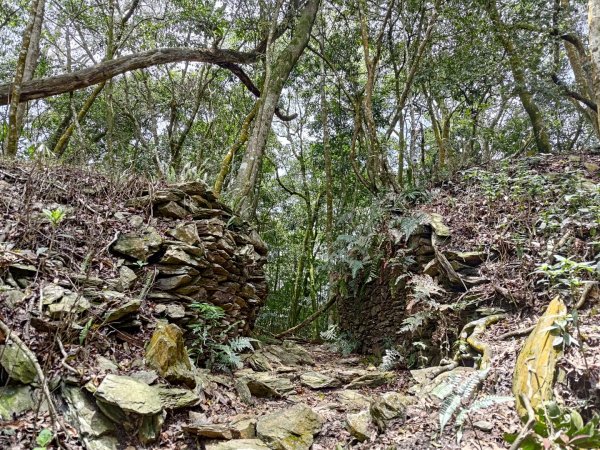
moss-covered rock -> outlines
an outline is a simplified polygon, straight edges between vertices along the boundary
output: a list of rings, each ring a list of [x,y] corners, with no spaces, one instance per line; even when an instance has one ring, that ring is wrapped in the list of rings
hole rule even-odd
[[[305,405],[301,404],[297,404],[289,408],[271,413],[260,418],[257,423],[257,436],[263,441],[268,444],[270,448],[278,450],[308,450],[312,446],[313,440],[313,436],[321,429],[322,423],[321,417],[311,409]]]
[[[163,324],[158,327],[152,336],[147,348],[145,357],[147,365],[157,370],[160,375],[171,382],[178,383],[183,383],[191,387],[195,387],[196,382],[192,370],[192,366],[185,346],[182,332],[180,328],[173,324]]]
[[[37,380],[37,373],[34,364],[21,348],[14,344],[9,344],[0,346],[0,364],[8,374],[11,379],[18,381],[24,384],[29,384]]]

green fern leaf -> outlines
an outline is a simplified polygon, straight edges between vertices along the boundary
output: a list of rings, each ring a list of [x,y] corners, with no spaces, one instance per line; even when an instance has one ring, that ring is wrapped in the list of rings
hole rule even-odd
[[[461,395],[453,394],[445,399],[440,408],[439,417],[440,427],[442,433],[445,427],[461,404]]]
[[[469,414],[477,411],[483,409],[499,404],[511,401],[514,401],[514,397],[510,396],[486,396],[474,402],[467,408],[462,409],[460,413],[456,416],[455,425],[461,427]]]

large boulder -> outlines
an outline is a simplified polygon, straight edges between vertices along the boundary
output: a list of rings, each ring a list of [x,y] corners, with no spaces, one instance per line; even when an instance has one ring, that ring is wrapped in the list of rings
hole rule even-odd
[[[357,413],[351,413],[347,414],[346,419],[346,426],[351,435],[359,441],[362,442],[369,439],[370,435],[373,430],[371,420],[371,416],[369,410],[364,410]]]
[[[37,373],[33,363],[20,346],[13,344],[9,344],[0,346],[0,364],[8,374],[11,379],[18,381],[24,384],[29,384],[37,380]]]
[[[154,228],[148,227],[142,234],[141,232],[121,234],[110,249],[114,252],[130,258],[137,261],[147,262],[149,258],[159,250],[163,241],[160,235]]]
[[[191,362],[184,344],[183,334],[180,328],[173,324],[164,324],[158,326],[156,330],[153,334],[146,350],[145,358],[147,365],[157,370],[160,375],[169,381],[176,383],[182,383],[194,388],[196,382],[192,370]]]
[[[370,409],[370,413],[373,421],[377,426],[380,431],[384,431],[392,420],[400,419],[404,420],[406,413],[406,408],[410,401],[407,397],[395,392],[386,392],[371,403]]]
[[[11,420],[16,416],[33,409],[37,405],[33,394],[33,390],[28,386],[6,386],[4,387],[0,387],[0,420],[5,421]]]
[[[277,450],[309,450],[313,443],[313,436],[320,431],[322,424],[322,418],[306,405],[301,404],[297,404],[289,408],[271,413],[258,419],[256,429],[258,437],[263,441],[268,444],[270,448]]]

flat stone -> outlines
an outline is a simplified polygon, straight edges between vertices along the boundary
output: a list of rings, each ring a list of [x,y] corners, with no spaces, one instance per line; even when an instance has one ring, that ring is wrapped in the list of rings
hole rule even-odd
[[[256,437],[256,426],[257,420],[255,417],[248,415],[240,415],[232,418],[229,424],[230,429],[234,438],[239,439],[250,439]]]
[[[175,239],[183,242],[189,245],[197,245],[200,241],[195,223],[189,223],[187,224],[180,224],[174,228],[168,230],[167,234]]]
[[[322,389],[326,388],[337,387],[341,385],[340,381],[334,378],[324,374],[318,372],[308,371],[310,372],[305,372],[300,375],[300,380],[302,384],[312,389]]]
[[[37,380],[37,373],[34,364],[20,347],[14,344],[0,345],[0,364],[7,373],[10,378],[25,384],[29,384]]]
[[[206,450],[270,450],[272,447],[267,446],[264,442],[258,439],[237,439],[225,442],[210,444],[206,444]]]
[[[157,281],[155,285],[157,289],[165,291],[170,291],[189,284],[192,280],[192,276],[185,274],[166,278],[161,278]]]
[[[107,312],[105,316],[104,322],[106,323],[118,321],[127,316],[134,314],[138,312],[141,306],[141,301],[136,299],[137,300],[132,300],[118,307]]]
[[[128,233],[120,235],[112,246],[111,251],[133,259],[138,261],[147,262],[148,258],[155,254],[159,250],[162,243],[162,238],[154,228],[148,227],[144,233]]]
[[[336,393],[338,400],[344,405],[347,410],[352,411],[357,411],[362,409],[369,408],[371,400],[367,397],[361,394],[355,390],[342,390]]]
[[[96,368],[97,368],[101,371],[109,373],[114,373],[118,372],[119,369],[117,365],[111,360],[103,356],[97,356],[96,361]]]
[[[289,378],[278,376],[265,372],[241,371],[235,374],[237,375],[241,372],[243,372],[242,378],[252,395],[259,397],[282,397],[294,390],[294,386]]]
[[[163,217],[179,219],[183,219],[190,214],[187,210],[174,201],[167,202],[169,203],[158,206],[157,210],[159,215]]]
[[[51,317],[57,319],[72,314],[79,314],[84,312],[91,308],[91,304],[83,295],[75,293],[70,293],[63,296],[59,302],[48,305],[48,312]]]
[[[157,381],[159,377],[156,371],[152,370],[141,370],[136,372],[131,373],[130,376],[134,379],[142,382],[146,384],[151,385]]]
[[[346,426],[351,435],[359,441],[363,442],[369,439],[370,435],[373,430],[371,423],[371,416],[369,410],[364,410],[357,413],[353,413],[347,414],[346,419]]]
[[[179,388],[172,388],[164,385],[160,385],[155,388],[159,390],[158,391],[163,408],[168,409],[180,409],[195,406],[200,400],[198,394],[191,390]]]
[[[368,387],[375,387],[383,385],[388,383],[393,380],[394,376],[394,372],[388,372],[370,371],[372,372],[367,372],[353,379],[350,383],[345,386],[345,389],[354,389]]]
[[[123,265],[119,270],[119,281],[122,288],[126,290],[131,288],[133,284],[137,280],[137,276],[133,270],[128,267]]]
[[[489,432],[493,430],[493,425],[491,422],[484,420],[480,420],[473,423],[473,427],[480,430],[485,432]]]
[[[77,387],[69,386],[63,386],[62,393],[67,405],[67,417],[70,423],[78,430],[80,437],[87,438],[97,438],[115,432],[116,427],[99,409],[91,396]]]
[[[280,450],[309,450],[313,443],[313,436],[320,431],[323,421],[321,417],[310,408],[302,404],[297,404],[288,408],[270,413],[258,419],[256,427],[257,436],[273,449]]]
[[[191,370],[192,368],[191,362],[184,344],[183,334],[180,328],[173,324],[161,325],[158,326],[151,338],[146,350],[145,358],[148,365],[157,370],[161,376],[172,382],[179,383],[183,383],[193,388],[196,384],[194,376]]]
[[[161,264],[170,265],[188,265],[194,267],[203,267],[204,264],[194,256],[191,255],[187,252],[180,246],[175,246],[171,245],[167,250],[161,260]],[[201,253],[198,257],[204,255]],[[203,250],[200,247],[199,249],[203,252]]]
[[[33,390],[28,386],[5,386],[0,388],[0,419],[7,421],[12,420],[14,416],[18,416],[25,412],[29,411],[35,408],[36,404],[33,394]]]
[[[158,392],[155,388],[151,387],[146,384],[127,376],[121,376],[109,374],[103,380],[94,394],[96,398],[101,400],[106,403],[117,406],[126,413],[132,413],[140,415],[154,415],[162,412],[162,403]]]
[[[445,251],[444,254],[449,261],[457,261],[472,267],[477,266],[485,262],[488,257],[488,253],[483,251],[460,252],[456,251]]]
[[[49,284],[42,289],[43,305],[48,305],[56,302],[62,298],[65,293],[65,289],[59,285],[53,284]]]
[[[228,425],[224,424],[197,424],[193,425],[182,426],[183,430],[188,433],[207,438],[216,439],[232,439],[233,437],[232,433]]]
[[[171,319],[181,319],[185,317],[185,311],[186,313],[185,307],[179,304],[170,304],[166,306],[165,312],[166,316],[170,318]]]

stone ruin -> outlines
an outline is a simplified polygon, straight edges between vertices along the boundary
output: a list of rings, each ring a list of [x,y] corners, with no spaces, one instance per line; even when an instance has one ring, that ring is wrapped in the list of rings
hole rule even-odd
[[[256,232],[242,222],[200,182],[175,185],[131,199],[126,204],[133,212],[146,210],[152,218],[149,226],[135,214],[125,217],[132,229],[119,235],[110,246],[111,253],[124,259],[121,269],[121,278],[133,277],[135,268],[145,264],[146,273],[152,273],[153,281],[145,297],[156,304],[154,312],[183,327],[196,319],[197,314],[189,305],[193,303],[209,303],[224,309],[226,316],[221,322],[221,328],[228,330],[228,336],[247,335],[253,327],[259,309],[267,295],[267,285],[263,270],[268,249]]]
[[[388,226],[385,233],[383,248],[388,248],[389,253],[379,263],[381,267],[379,276],[365,284],[359,273],[355,288],[339,299],[340,331],[357,346],[357,352],[366,353],[382,354],[384,350],[398,345],[408,347],[414,336],[401,330],[405,319],[419,310],[419,305],[411,304],[411,280],[421,277],[436,283],[445,290],[444,298],[438,300],[442,303],[449,304],[466,291],[489,282],[480,275],[479,266],[491,256],[484,252],[463,252],[446,250],[441,247],[450,242],[451,233],[440,215],[424,213],[420,215],[420,224],[407,238],[398,227]],[[436,324],[428,324],[429,328],[415,340],[429,340],[436,332]],[[408,265],[394,264],[394,259],[403,259]],[[477,298],[478,294],[473,291],[472,298]]]

